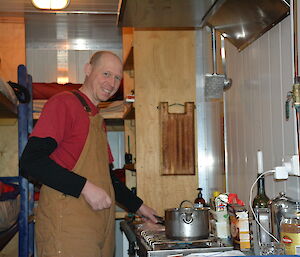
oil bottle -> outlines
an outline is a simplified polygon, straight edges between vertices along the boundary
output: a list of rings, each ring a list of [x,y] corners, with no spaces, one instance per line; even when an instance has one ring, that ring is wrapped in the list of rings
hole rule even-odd
[[[197,190],[199,190],[197,198],[194,201],[194,208],[201,208],[206,206],[206,203],[202,195],[202,188],[198,188]]]

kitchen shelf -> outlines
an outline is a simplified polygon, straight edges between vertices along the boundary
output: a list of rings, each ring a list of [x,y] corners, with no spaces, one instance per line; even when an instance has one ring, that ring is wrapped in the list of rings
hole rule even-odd
[[[33,195],[33,184],[28,182],[30,181],[19,175],[16,177],[11,176],[7,177],[0,177],[0,181],[4,183],[18,183],[20,191],[20,209],[18,217],[18,222],[6,231],[0,234],[0,248],[4,248],[10,241],[18,231],[19,239],[18,238],[19,246],[18,257],[26,257],[34,255],[34,222],[31,218],[33,215],[34,200]],[[5,112],[6,117],[15,117],[18,122],[18,156],[20,157],[27,143],[28,137],[32,130],[32,107],[31,102],[18,105],[18,107],[13,105],[4,95],[0,93],[0,102],[1,110]],[[18,83],[23,86],[31,92],[32,86],[32,79],[24,65],[18,65]],[[1,119],[4,116],[0,116]]]
[[[135,111],[134,107],[132,103],[128,103],[122,100],[118,101],[108,102],[102,102],[97,106],[100,108],[100,112],[104,119],[134,119],[135,115]],[[39,119],[41,111],[43,107],[43,105],[48,101],[46,100],[33,100],[33,119]]]
[[[107,102],[103,102],[98,105],[99,108],[100,106],[100,112],[104,119],[134,119],[135,115],[135,110],[132,103],[128,103],[122,100],[121,101]]]

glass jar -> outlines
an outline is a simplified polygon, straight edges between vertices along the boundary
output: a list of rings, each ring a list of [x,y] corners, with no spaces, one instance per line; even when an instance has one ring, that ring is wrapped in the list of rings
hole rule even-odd
[[[299,255],[300,253],[300,204],[296,203],[294,206],[290,207],[283,212],[283,218],[280,225],[280,233],[281,241],[285,246],[287,256],[288,255]]]

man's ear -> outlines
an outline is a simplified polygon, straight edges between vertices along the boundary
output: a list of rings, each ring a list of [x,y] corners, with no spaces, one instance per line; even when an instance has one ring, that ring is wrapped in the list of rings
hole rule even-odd
[[[91,73],[92,69],[92,65],[90,63],[86,63],[84,67],[84,71],[86,76],[89,76]]]

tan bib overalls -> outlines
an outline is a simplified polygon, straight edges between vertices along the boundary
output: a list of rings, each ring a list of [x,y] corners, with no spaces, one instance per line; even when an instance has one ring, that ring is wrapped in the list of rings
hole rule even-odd
[[[95,116],[89,116],[90,122],[89,132],[81,155],[74,168],[74,172],[85,177],[91,182],[105,190],[111,198],[113,202],[111,208],[98,211],[94,211],[81,195],[79,198],[68,196],[46,186],[42,186],[37,212],[36,227],[36,237],[38,257],[112,257],[114,250],[114,218],[115,214],[114,201],[114,193],[109,172],[107,145],[107,138],[103,126],[103,118],[98,114]]]

